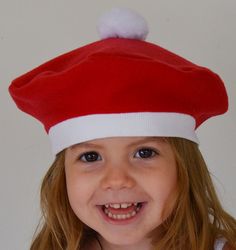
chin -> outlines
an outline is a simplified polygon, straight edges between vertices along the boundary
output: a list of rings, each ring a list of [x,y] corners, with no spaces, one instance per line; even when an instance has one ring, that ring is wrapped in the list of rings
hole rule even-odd
[[[143,235],[139,237],[138,235],[135,235],[135,231],[133,235],[128,234],[130,235],[115,234],[113,235],[103,236],[103,237],[109,244],[121,246],[126,246],[139,244],[140,242],[144,240],[144,236]]]

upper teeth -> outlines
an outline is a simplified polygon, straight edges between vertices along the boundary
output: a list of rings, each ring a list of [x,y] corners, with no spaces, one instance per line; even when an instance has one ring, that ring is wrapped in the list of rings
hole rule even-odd
[[[135,203],[123,203],[117,204],[119,203],[115,204],[114,203],[112,204],[105,204],[105,207],[108,208],[109,206],[116,209],[122,208],[126,208],[132,206],[134,204],[136,207],[138,203],[137,202]]]

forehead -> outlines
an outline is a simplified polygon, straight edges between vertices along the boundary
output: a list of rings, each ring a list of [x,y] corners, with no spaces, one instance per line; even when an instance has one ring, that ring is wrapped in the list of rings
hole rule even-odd
[[[121,144],[128,147],[129,146],[133,146],[141,143],[145,143],[152,142],[161,143],[166,142],[165,138],[161,137],[154,137],[148,136],[150,137],[113,137],[97,139],[92,140],[76,144],[70,147],[73,148],[71,149],[82,147],[88,147],[93,146],[98,147],[108,145],[116,144]]]

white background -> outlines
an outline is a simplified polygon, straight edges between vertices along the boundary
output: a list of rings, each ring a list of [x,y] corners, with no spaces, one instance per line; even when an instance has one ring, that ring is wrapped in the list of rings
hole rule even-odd
[[[15,105],[10,98],[7,90],[11,80],[44,62],[58,55],[99,39],[96,30],[97,18],[112,7],[129,7],[141,13],[149,23],[150,31],[147,40],[160,45],[196,63],[210,68],[219,74],[225,82],[229,96],[230,106],[229,111],[226,115],[214,118],[205,123],[198,131],[202,151],[213,177],[219,197],[227,211],[236,216],[236,165],[235,161],[236,151],[236,79],[235,75],[236,55],[236,35],[235,31],[236,19],[236,0],[177,0],[121,1],[101,0],[97,1],[61,0],[12,0],[6,1],[0,0],[0,142],[0,154],[1,158],[0,173],[0,237],[1,249],[8,250],[20,250],[29,249],[30,241],[39,218],[39,189],[42,178],[53,159],[50,149],[48,138],[41,125],[34,119],[16,109]]]

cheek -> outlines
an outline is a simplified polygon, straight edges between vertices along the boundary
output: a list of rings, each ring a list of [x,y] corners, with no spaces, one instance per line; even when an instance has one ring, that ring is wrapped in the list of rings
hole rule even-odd
[[[152,194],[153,198],[155,201],[156,206],[160,213],[162,213],[162,216],[165,217],[172,211],[177,195],[178,191],[177,176],[176,171],[174,168],[173,171],[164,171],[156,173],[156,175],[153,175],[152,180],[149,180],[149,190],[152,190]]]
[[[177,187],[176,182],[169,182],[169,183],[162,180],[160,180],[159,183],[157,183],[153,184],[152,191],[153,189],[153,196],[156,202],[162,206],[163,206],[171,202],[171,200],[173,200],[176,195],[177,191]]]
[[[177,173],[175,165],[171,165],[171,167],[167,166],[164,165],[162,168],[159,168],[151,174],[149,174],[149,179],[146,183],[151,187],[149,188],[155,190],[156,194],[158,194],[159,197],[164,196],[166,196],[174,190],[176,189],[177,183]]]
[[[76,215],[79,208],[82,208],[87,201],[90,196],[90,186],[88,181],[87,181],[78,173],[76,171],[66,170],[66,182],[67,192],[70,204]]]
[[[166,185],[163,185],[163,192],[162,197],[160,193],[161,200],[162,198],[163,207],[162,214],[162,218],[165,219],[170,215],[174,208],[175,203],[177,198],[178,192],[178,188],[177,179],[175,178],[171,179],[170,179],[169,183],[166,183]]]

